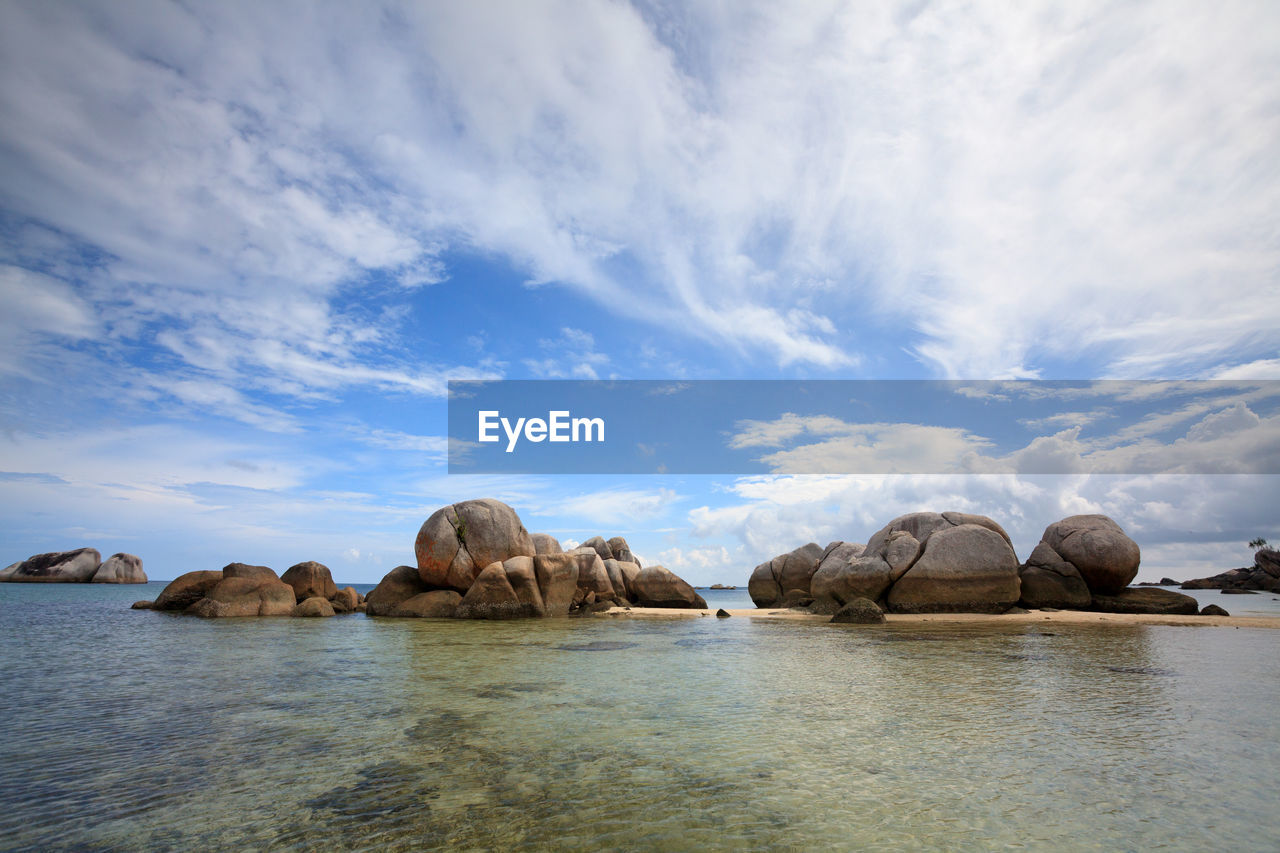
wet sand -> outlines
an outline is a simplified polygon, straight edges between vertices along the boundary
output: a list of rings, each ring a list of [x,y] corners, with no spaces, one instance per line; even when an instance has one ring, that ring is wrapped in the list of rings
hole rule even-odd
[[[1049,612],[1035,610],[1025,613],[1015,614],[938,613],[924,614],[886,614],[887,624],[933,624],[998,625],[1021,624],[1097,624],[1238,627],[1280,629],[1280,617],[1264,616],[1226,616],[1123,614],[1065,610]],[[678,619],[704,617],[715,618],[715,610],[691,610],[634,607],[627,609],[616,607],[600,615],[615,618]],[[812,614],[796,610],[751,608],[727,610],[733,618],[743,618],[805,622],[817,624],[830,622],[831,616]]]

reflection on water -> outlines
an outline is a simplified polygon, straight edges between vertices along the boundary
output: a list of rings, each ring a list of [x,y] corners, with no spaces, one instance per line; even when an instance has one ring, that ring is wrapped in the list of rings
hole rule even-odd
[[[1270,794],[1280,777],[1280,631],[1100,626],[841,626],[707,619],[672,621],[575,620],[499,623],[371,619],[200,621],[126,609],[138,591],[0,585],[2,752],[0,835],[7,849],[226,849],[753,849],[1044,846],[1062,848],[1274,849],[1280,842]]]

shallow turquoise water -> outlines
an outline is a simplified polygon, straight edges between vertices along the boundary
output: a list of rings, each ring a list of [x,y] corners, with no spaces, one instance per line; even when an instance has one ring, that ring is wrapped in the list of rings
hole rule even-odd
[[[0,845],[7,849],[710,849],[1276,849],[1280,844],[1273,794],[1280,777],[1280,631],[1221,628],[1074,626],[985,628],[851,627],[705,618],[671,621],[597,619],[498,623],[371,619],[202,621],[126,608],[162,588],[0,584],[0,710]]]

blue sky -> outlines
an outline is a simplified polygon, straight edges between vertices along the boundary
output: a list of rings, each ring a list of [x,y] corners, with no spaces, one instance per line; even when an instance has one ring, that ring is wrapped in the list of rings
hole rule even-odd
[[[0,9],[0,537],[10,557],[82,545],[138,553],[156,579],[239,560],[276,566],[317,558],[344,581],[371,582],[410,558],[417,525],[440,504],[479,495],[508,499],[530,527],[570,539],[625,533],[639,554],[701,583],[743,581],[755,563],[809,540],[863,540],[899,512],[923,509],[984,511],[1008,526],[1023,557],[1047,523],[1077,511],[1114,515],[1144,547],[1143,576],[1242,565],[1252,536],[1279,537],[1275,475],[620,476],[447,475],[445,387],[449,379],[639,378],[652,379],[1280,379],[1280,61],[1275,4],[769,4],[733,3],[100,4],[7,2]],[[1262,415],[1225,406],[1184,423],[1192,429]]]

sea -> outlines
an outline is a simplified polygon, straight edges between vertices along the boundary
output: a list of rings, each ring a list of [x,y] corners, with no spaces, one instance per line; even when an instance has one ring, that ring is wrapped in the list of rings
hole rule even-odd
[[[1257,628],[1034,624],[844,626],[744,618],[631,619],[606,617],[498,622],[367,618],[204,620],[128,608],[137,599],[155,598],[163,583],[143,586],[0,584],[0,849],[37,851],[194,850],[1280,850],[1280,631]],[[1280,615],[1278,595],[1193,594],[1237,614]],[[702,592],[711,607],[751,607],[744,590]]]

